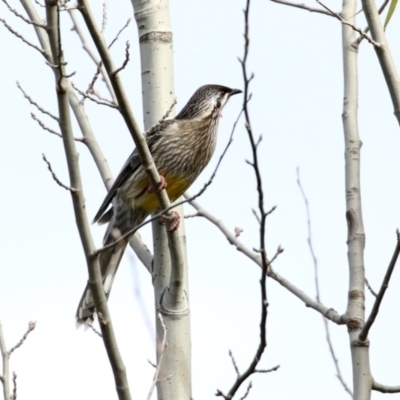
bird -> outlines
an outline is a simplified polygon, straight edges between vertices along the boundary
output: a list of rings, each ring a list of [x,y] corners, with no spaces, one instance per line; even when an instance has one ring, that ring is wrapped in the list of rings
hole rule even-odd
[[[231,96],[243,91],[220,85],[210,84],[199,87],[177,116],[172,119],[164,119],[145,133],[146,141],[160,177],[160,185],[155,188],[151,185],[143,168],[136,148],[129,157],[106,196],[94,218],[93,223],[108,224],[103,241],[105,247],[144,221],[152,213],[160,209],[155,191],[165,188],[171,202],[177,200],[192,184],[210,161],[215,149],[221,111]],[[105,294],[108,299],[114,278],[128,242],[129,236],[99,254],[99,260]],[[76,311],[77,324],[91,325],[96,312],[93,297],[88,283]],[[176,229],[179,225],[179,215],[175,212],[174,219],[170,224],[170,229]]]

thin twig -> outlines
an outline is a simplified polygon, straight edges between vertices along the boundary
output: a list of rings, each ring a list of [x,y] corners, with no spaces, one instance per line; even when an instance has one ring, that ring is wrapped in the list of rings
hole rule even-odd
[[[76,189],[72,187],[66,185],[60,181],[54,172],[50,163],[47,159],[44,153],[43,152],[42,157],[43,159],[47,165],[48,168],[54,180],[58,185],[67,190],[72,192],[76,192]]]
[[[0,20],[7,29],[13,34],[19,38],[25,43],[31,47],[35,49],[39,52],[44,56],[45,56],[45,52],[40,48],[34,44],[30,42],[26,39],[20,34],[11,27],[4,19],[0,18]]]
[[[119,30],[117,34],[114,38],[110,43],[108,46],[109,50],[113,45],[118,39],[120,35],[129,25],[131,21],[131,18],[128,18],[128,19],[124,26]]]
[[[11,399],[13,400],[17,400],[17,375],[13,370],[13,393]]]
[[[54,135],[59,137],[62,138],[62,134],[46,126],[43,121],[42,121],[33,113],[31,113],[31,118],[37,122],[42,128],[43,129],[49,132]]]
[[[268,272],[268,276],[277,282],[303,302],[305,306],[315,310],[336,324],[341,325],[345,323],[343,315],[338,314],[333,308],[328,308],[323,304],[317,302],[285,278],[276,272],[269,266]],[[221,220],[203,208],[200,204],[193,200],[188,202],[197,211],[196,216],[203,217],[209,221],[218,228],[228,241],[232,245],[240,252],[242,253],[260,267],[261,267],[261,258],[249,248],[244,245],[224,224]],[[186,199],[190,199],[190,196],[187,192],[184,196]]]
[[[254,372],[261,373],[268,373],[273,372],[279,369],[280,367],[280,365],[276,365],[276,366],[269,369],[258,369]]]
[[[159,380],[159,375],[162,363],[167,345],[167,328],[163,320],[162,314],[158,312],[157,316],[159,320],[163,330],[163,337],[159,354],[159,358],[153,380],[146,400],[150,400],[153,392],[156,385]],[[150,364],[154,366],[154,364],[153,364],[149,361]]]
[[[244,41],[244,56],[240,61],[244,83],[243,100],[243,104],[242,108],[244,113],[246,131],[247,131],[253,158],[251,163],[253,167],[257,183],[258,205],[260,218],[259,237],[261,268],[260,291],[261,289],[261,314],[259,328],[259,342],[254,357],[245,371],[240,375],[235,362],[234,364],[237,375],[236,379],[226,396],[222,391],[218,390],[216,395],[221,396],[226,400],[232,399],[240,387],[251,375],[255,373],[267,345],[266,334],[267,336],[266,328],[268,312],[268,306],[266,282],[270,265],[267,256],[265,240],[266,224],[267,217],[270,213],[265,213],[262,179],[258,159],[258,147],[259,141],[255,140],[252,129],[248,104],[250,98],[249,93],[249,85],[254,75],[248,76],[247,69],[247,63],[250,39],[249,34],[249,19],[250,5],[251,1],[247,0],[244,12]],[[282,252],[280,246],[273,260]],[[247,397],[248,392],[243,396]],[[251,386],[249,386],[248,391],[250,390]]]
[[[25,22],[41,28],[46,29],[46,25],[44,24],[34,22],[27,18],[23,15],[18,12],[18,11],[14,9],[9,5],[7,0],[3,0],[3,1],[11,12],[16,16],[20,18]]]
[[[26,99],[33,105],[42,113],[47,115],[58,122],[59,122],[59,118],[54,115],[48,111],[46,110],[33,100],[24,90],[18,81],[16,82],[18,87],[21,91]]]
[[[240,373],[235,359],[231,350],[229,350],[229,355],[231,359],[233,366],[236,372],[237,376],[240,376]]]
[[[384,0],[384,1],[378,11],[379,14],[381,14],[389,3],[390,0]],[[353,46],[358,47],[360,43],[361,43],[364,38],[365,37],[360,35],[357,39],[353,44]],[[368,33],[370,29],[368,25],[364,30],[363,32],[366,34]]]
[[[82,44],[83,49],[84,49],[95,64],[97,69],[101,69],[101,74],[104,81],[109,92],[113,102],[116,103],[116,97],[109,78],[101,61],[98,57],[94,50],[90,47],[87,41],[84,33],[82,29],[76,16],[75,11],[70,8],[68,11],[73,24],[73,28],[72,29],[76,32],[80,39]],[[93,77],[92,81],[95,79]]]
[[[252,382],[250,381],[248,385],[247,389],[245,393],[240,399],[241,400],[243,400],[247,398],[249,394],[252,387]]]
[[[369,42],[377,48],[380,48],[381,46],[378,42],[374,41],[370,36],[365,33],[359,28],[354,25],[343,19],[339,13],[335,12],[328,7],[319,0],[316,0],[317,2],[318,3],[332,14],[332,16],[336,17],[341,23],[350,27],[355,31],[357,32]]]
[[[97,329],[92,326],[94,325],[90,325],[90,329],[97,335],[100,337],[104,337],[103,336]]]
[[[31,118],[37,122],[42,128],[43,129],[58,137],[62,138],[62,135],[58,132],[53,130],[45,125],[44,122],[39,119],[35,114],[31,113]],[[76,138],[75,136],[74,140],[78,142],[84,142],[86,141],[82,138]]]
[[[365,284],[371,293],[374,297],[377,297],[377,294],[373,289],[369,283],[370,282],[366,279],[368,278],[364,278]]]
[[[108,17],[108,9],[107,0],[105,0],[103,4],[103,11],[102,22],[101,33],[104,34],[106,28]]]
[[[289,6],[305,10],[310,12],[314,12],[329,16],[331,16],[333,15],[329,12],[322,9],[313,7],[303,4],[298,3],[294,3],[290,1],[284,0],[271,0],[272,2]]]
[[[2,327],[1,320],[0,323],[0,349],[2,360],[2,372],[0,376],[0,380],[2,384],[3,388],[3,396],[4,400],[5,400],[9,399],[10,395],[9,369],[9,360],[10,356],[6,346],[5,341],[4,333]]]
[[[25,341],[30,333],[31,332],[35,329],[36,325],[36,322],[34,321],[30,321],[28,325],[28,329],[27,330],[24,334],[20,341],[13,347],[8,351],[9,356],[10,355],[17,349],[22,346]]]
[[[320,290],[319,285],[318,266],[318,262],[314,251],[312,239],[312,233],[310,211],[309,207],[309,203],[306,195],[301,183],[300,176],[299,168],[297,168],[297,183],[299,188],[306,208],[307,224],[308,235],[307,240],[310,252],[313,260],[314,268],[314,276],[316,295],[316,299],[318,303],[321,303]],[[353,394],[349,387],[346,383],[342,375],[339,365],[339,361],[336,355],[331,338],[330,333],[328,322],[326,318],[323,315],[322,317],[325,329],[326,337],[331,356],[335,366],[336,372],[336,376],[340,382],[347,393],[353,398]]]
[[[74,89],[75,90],[85,98],[86,98],[100,105],[107,106],[114,109],[118,109],[118,106],[112,103],[107,101],[103,101],[98,99],[91,96],[87,93],[78,88],[72,81],[71,84],[71,85]]]
[[[373,307],[367,321],[363,327],[359,335],[359,340],[364,341],[367,339],[369,331],[375,320],[379,312],[379,309],[386,291],[389,285],[390,279],[400,253],[400,234],[398,229],[396,232],[397,237],[397,241],[394,253],[388,267],[384,278],[378,294],[376,297]]]
[[[125,59],[121,67],[112,72],[112,75],[116,75],[126,67],[130,59],[130,54],[129,52],[130,44],[128,40],[126,43],[125,55]]]

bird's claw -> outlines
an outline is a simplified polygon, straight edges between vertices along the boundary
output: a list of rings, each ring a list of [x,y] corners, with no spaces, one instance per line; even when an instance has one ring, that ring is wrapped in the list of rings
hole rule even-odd
[[[167,217],[170,222],[168,229],[170,232],[177,230],[180,224],[180,216],[177,211],[172,211],[172,213],[171,217]],[[166,217],[160,217],[159,222],[162,226],[163,225],[166,223]]]
[[[165,178],[163,177],[165,176],[160,175],[160,182],[158,183],[156,188],[150,183],[148,184],[146,189],[148,193],[152,193],[159,192],[168,186]]]

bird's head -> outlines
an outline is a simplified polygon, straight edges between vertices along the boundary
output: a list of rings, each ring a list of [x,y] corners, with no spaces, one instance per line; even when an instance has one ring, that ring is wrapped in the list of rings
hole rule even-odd
[[[242,92],[241,90],[233,89],[219,85],[206,85],[199,88],[193,95],[188,102],[175,119],[189,119],[206,117],[217,111],[216,115],[218,115],[231,96]]]

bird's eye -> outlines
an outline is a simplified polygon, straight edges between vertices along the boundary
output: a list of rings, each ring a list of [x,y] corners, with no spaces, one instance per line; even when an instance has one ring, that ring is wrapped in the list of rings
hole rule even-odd
[[[226,93],[222,91],[222,92],[219,93],[219,97],[222,98],[224,97]]]

